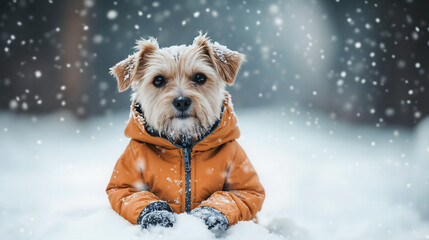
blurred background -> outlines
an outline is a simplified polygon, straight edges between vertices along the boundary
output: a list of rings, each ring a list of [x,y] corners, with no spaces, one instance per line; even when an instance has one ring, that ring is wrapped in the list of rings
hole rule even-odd
[[[235,85],[228,88],[240,120],[241,137],[240,141],[258,172],[267,192],[267,199],[260,216],[260,228],[246,225],[231,229],[230,239],[244,238],[248,234],[249,239],[399,239],[429,239],[429,67],[429,0],[282,0],[228,1],[191,0],[181,1],[117,0],[5,0],[0,3],[0,193],[0,230],[1,239],[56,239],[61,238],[82,239],[81,232],[87,237],[109,239],[159,236],[134,231],[126,224],[117,229],[118,218],[110,209],[104,190],[116,160],[129,142],[122,134],[128,118],[131,91],[118,93],[115,79],[108,74],[110,68],[133,52],[135,41],[140,38],[156,37],[161,47],[191,43],[200,30],[207,33],[211,39],[245,54],[247,58],[238,75]],[[165,238],[177,239],[191,233],[200,238],[214,237],[195,231],[195,224],[188,228],[180,226],[178,231],[163,232]]]
[[[245,108],[267,105],[288,103],[322,111],[329,115],[357,123],[365,123],[377,126],[388,124],[414,126],[429,113],[429,87],[428,61],[429,45],[428,2],[421,0],[379,1],[366,0],[358,1],[329,0],[325,1],[183,1],[177,2],[132,0],[120,1],[45,1],[17,0],[1,2],[0,38],[2,43],[0,86],[0,106],[4,111],[30,114],[49,113],[65,108],[80,117],[114,113],[128,105],[129,95],[117,93],[115,80],[107,74],[109,68],[132,53],[135,39],[152,36],[157,38],[161,46],[190,44],[199,31],[207,32],[212,39],[247,55],[247,61],[242,68],[236,85],[229,89],[235,100],[236,108]]]

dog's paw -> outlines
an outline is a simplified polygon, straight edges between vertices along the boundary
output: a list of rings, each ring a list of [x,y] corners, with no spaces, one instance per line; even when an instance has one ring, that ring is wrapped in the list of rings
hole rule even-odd
[[[192,215],[199,218],[203,220],[209,229],[217,235],[218,235],[227,230],[230,224],[226,217],[223,213],[218,210],[211,207],[204,206],[195,209],[191,211],[191,215]]]
[[[167,203],[162,201],[158,201],[150,204],[143,210],[139,217],[137,221],[138,224],[142,226],[143,229],[153,226],[172,227],[174,224],[176,220],[171,208]]]
[[[175,222],[175,218],[173,214],[173,213],[163,210],[165,211],[154,211],[145,215],[142,219],[141,223],[142,228],[147,228],[153,226],[172,227]]]

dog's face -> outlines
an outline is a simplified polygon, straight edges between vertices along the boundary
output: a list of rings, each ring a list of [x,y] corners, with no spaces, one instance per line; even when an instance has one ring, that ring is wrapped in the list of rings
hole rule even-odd
[[[222,103],[225,97],[225,84],[233,85],[234,81],[239,68],[245,56],[218,44],[212,44],[206,36],[200,34],[194,41],[192,45],[173,46],[168,48],[159,48],[155,39],[137,41],[137,52],[113,67],[110,72],[117,77],[119,91],[124,91],[131,86],[134,99],[141,105],[147,124],[176,142],[180,142],[184,137],[188,138],[197,139],[207,132],[220,116]]]

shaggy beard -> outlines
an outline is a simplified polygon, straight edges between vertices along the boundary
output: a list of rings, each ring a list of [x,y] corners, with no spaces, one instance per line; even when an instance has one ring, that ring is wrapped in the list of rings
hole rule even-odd
[[[203,126],[201,120],[195,117],[190,117],[186,119],[172,118],[169,119],[160,124],[160,128],[158,129],[152,126],[145,118],[140,103],[136,102],[134,108],[138,114],[136,117],[140,119],[139,121],[143,124],[147,132],[152,135],[161,137],[166,138],[171,141],[177,144],[188,143],[188,144],[193,143],[201,139],[219,122],[219,118],[215,119],[215,123],[211,124],[207,127]]]
[[[161,130],[161,134],[165,136],[169,139],[177,143],[181,143],[188,142],[188,143],[197,141],[197,140],[202,138],[210,129],[210,126],[206,127],[202,125],[198,119],[194,117],[191,117],[187,119],[182,119],[174,118],[162,129]]]

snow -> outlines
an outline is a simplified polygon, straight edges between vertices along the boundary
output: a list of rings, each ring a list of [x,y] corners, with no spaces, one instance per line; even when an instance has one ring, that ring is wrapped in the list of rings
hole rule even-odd
[[[421,64],[418,62],[416,62],[415,65],[416,68],[420,68]]]
[[[229,58],[235,56],[234,54],[237,54],[237,52],[230,50],[225,46],[218,43],[219,42],[214,42],[212,45],[213,52],[215,53],[222,62],[227,63],[227,58]]]
[[[361,48],[361,43],[360,42],[356,42],[354,45],[356,49],[357,47],[357,49]]]
[[[424,119],[416,129],[389,128],[381,129],[339,123],[330,118],[295,107],[292,112],[280,107],[237,111],[242,135],[239,141],[257,171],[266,190],[266,198],[263,209],[259,216],[259,224],[251,222],[242,222],[230,228],[222,238],[229,239],[330,239],[385,239],[392,240],[425,239],[429,237],[428,209],[427,202],[429,177],[426,172],[429,165],[429,119]],[[66,112],[32,118],[27,115],[12,115],[2,111],[0,118],[1,135],[0,140],[0,149],[2,156],[0,163],[0,239],[7,239],[172,239],[215,239],[214,234],[206,228],[202,220],[185,214],[176,215],[176,225],[172,228],[154,228],[142,231],[139,226],[132,226],[111,209],[104,191],[116,161],[129,141],[122,135],[129,113],[124,112],[79,122]]]
[[[42,72],[40,70],[36,70],[34,74],[36,78],[40,78],[42,76]]]
[[[107,13],[107,17],[109,20],[113,20],[117,18],[118,14],[118,13],[117,11],[112,9],[113,10],[109,10]]]
[[[222,62],[227,63],[227,58],[231,58],[235,56],[235,54],[238,54],[238,52],[230,50],[226,46],[222,45],[217,42],[212,43],[210,42],[211,45],[214,53],[215,53]],[[167,53],[174,59],[181,55],[187,48],[191,46],[192,45],[187,45],[184,44],[180,45],[173,45],[168,47],[164,47],[160,49]]]
[[[173,45],[173,46],[161,48],[161,50],[165,51],[167,53],[171,56],[171,58],[175,59],[185,51],[189,46],[185,45]]]

